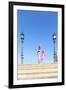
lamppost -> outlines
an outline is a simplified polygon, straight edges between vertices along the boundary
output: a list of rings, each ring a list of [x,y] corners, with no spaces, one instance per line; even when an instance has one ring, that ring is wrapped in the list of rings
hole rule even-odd
[[[21,36],[22,48],[21,56],[22,64],[23,64],[24,55],[23,54],[23,50],[24,38],[24,33],[22,31]]]
[[[55,59],[57,59],[56,56],[56,33],[54,31],[53,37],[54,49],[54,62],[58,61]]]

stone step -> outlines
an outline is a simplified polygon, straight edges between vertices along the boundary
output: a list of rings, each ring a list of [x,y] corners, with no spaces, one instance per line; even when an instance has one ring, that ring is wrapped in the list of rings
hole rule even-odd
[[[17,72],[18,75],[18,79],[35,79],[48,78],[58,78],[58,64],[56,63],[54,64],[24,64],[18,65],[18,71],[17,69],[18,73]]]

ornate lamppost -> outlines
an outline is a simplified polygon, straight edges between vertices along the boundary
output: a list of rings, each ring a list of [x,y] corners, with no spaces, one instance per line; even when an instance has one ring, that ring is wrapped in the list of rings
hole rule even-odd
[[[23,50],[24,38],[24,33],[22,31],[21,36],[21,38],[22,46],[21,56],[21,60],[23,61],[21,61],[23,65],[24,54],[23,56]]]
[[[57,60],[56,55],[56,33],[54,31],[53,37],[54,49],[54,62],[58,61]]]

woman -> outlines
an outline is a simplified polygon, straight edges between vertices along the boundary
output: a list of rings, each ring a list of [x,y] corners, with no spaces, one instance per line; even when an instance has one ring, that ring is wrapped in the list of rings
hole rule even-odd
[[[42,55],[40,52],[40,48],[41,49],[39,45],[37,53],[38,57],[38,64],[39,64],[44,60],[45,52],[46,51],[42,51]]]

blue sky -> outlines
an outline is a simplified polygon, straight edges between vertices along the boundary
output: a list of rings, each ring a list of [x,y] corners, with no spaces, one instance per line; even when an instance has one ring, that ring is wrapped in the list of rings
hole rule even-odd
[[[17,40],[18,38],[18,54],[17,52],[18,56],[18,64],[21,64],[21,53],[22,45],[20,37],[21,32],[24,32],[24,51],[23,49],[24,53],[24,64],[37,64],[38,60],[38,58],[37,53],[35,49],[37,49],[40,44],[41,50],[45,50],[46,51],[46,55],[44,59],[43,63],[52,63],[53,61],[53,49],[54,51],[53,44],[53,38],[52,36],[55,31],[57,36],[58,34],[58,16],[57,12],[43,11],[38,11],[22,10],[18,10],[17,13],[17,23],[18,21],[17,26],[18,32],[17,36],[18,34]],[[57,46],[58,46],[56,42],[56,48],[57,50]]]

